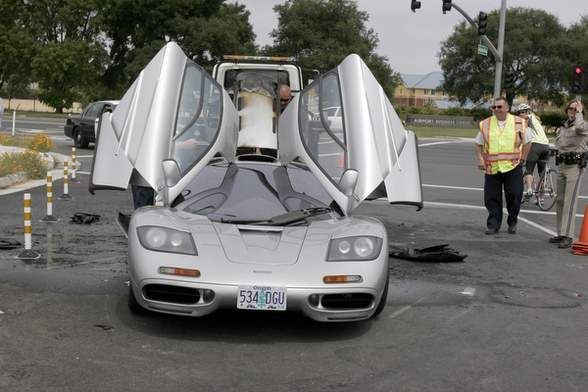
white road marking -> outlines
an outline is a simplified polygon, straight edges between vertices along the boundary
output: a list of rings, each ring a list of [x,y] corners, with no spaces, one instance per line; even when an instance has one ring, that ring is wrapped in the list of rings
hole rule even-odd
[[[341,156],[344,154],[340,153],[329,153],[327,154],[319,154],[320,157],[339,156]]]
[[[429,146],[447,144],[458,143],[462,143],[465,141],[461,140],[449,140],[451,141],[447,141],[435,142],[419,144],[418,146],[421,147],[425,147]]]
[[[466,205],[450,203],[434,202],[424,202],[424,205],[452,208],[458,208],[478,210],[485,210],[487,209],[483,206]],[[519,215],[518,219],[523,222],[554,237],[557,234],[552,230],[548,229]],[[530,213],[542,213],[551,215],[555,213],[549,212],[537,211],[521,210],[521,213],[529,212]],[[507,213],[506,207],[502,210]]]
[[[392,313],[388,316],[390,319],[395,318],[409,310],[414,306],[423,301],[426,297],[422,297],[413,303],[413,304],[405,306],[396,311]]]
[[[426,184],[422,184],[423,187],[433,188],[446,189],[465,190],[478,191],[483,192],[483,188],[475,187],[470,187],[450,186],[442,185]],[[588,199],[588,196],[579,196],[576,198],[581,199]],[[584,215],[577,214],[577,216],[582,216]]]
[[[474,296],[476,291],[476,289],[472,287],[467,287],[458,293],[460,294],[468,296]]]

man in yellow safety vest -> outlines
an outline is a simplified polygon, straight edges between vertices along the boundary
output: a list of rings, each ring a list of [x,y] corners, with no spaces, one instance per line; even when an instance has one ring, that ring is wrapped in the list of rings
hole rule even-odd
[[[503,214],[502,209],[502,203],[503,187],[507,206],[508,216],[508,233],[515,234],[517,229],[517,222],[523,194],[523,169],[521,164],[522,156],[522,146],[529,142],[525,134],[527,126],[526,120],[520,117],[509,114],[509,105],[505,98],[497,98],[492,106],[493,115],[480,122],[480,131],[476,138],[476,154],[479,168],[485,172],[484,191],[484,202],[488,212],[486,235],[497,234],[501,226]]]

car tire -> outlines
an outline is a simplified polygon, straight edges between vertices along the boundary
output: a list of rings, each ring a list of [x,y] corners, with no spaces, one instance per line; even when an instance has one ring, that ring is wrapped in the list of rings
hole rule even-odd
[[[128,306],[131,312],[138,315],[144,315],[149,313],[149,311],[140,305],[136,299],[134,292],[132,288],[133,287],[129,287],[128,302]]]
[[[389,282],[389,275],[386,281],[385,286],[385,287],[380,300],[372,317],[373,318],[377,317],[383,310],[385,308],[387,299]]]
[[[77,128],[73,131],[74,140],[74,144],[76,148],[87,148],[89,144],[88,140],[87,139],[82,133],[81,129]]]

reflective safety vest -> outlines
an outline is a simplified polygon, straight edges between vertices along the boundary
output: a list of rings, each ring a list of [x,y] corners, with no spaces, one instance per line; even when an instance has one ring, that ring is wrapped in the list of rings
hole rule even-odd
[[[502,130],[498,125],[498,121],[496,117],[492,116],[480,122],[480,130],[484,141],[484,145],[482,151],[486,169],[486,174],[495,174],[499,172],[507,172],[514,169],[520,163],[522,150],[523,136],[527,126],[526,120],[520,117],[509,114],[507,114],[506,125]]]
[[[543,127],[541,123],[539,118],[532,112],[529,117],[528,127],[530,127],[532,136],[533,134],[532,142],[542,144],[548,145],[549,141],[546,135]]]

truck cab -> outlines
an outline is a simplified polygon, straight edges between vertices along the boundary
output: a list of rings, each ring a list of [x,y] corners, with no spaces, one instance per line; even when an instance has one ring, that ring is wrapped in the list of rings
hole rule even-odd
[[[237,145],[237,155],[258,154],[275,157],[277,152],[277,131],[279,124],[280,113],[283,109],[278,92],[281,85],[288,85],[294,98],[299,93],[303,86],[303,82],[301,68],[294,63],[294,58],[288,57],[274,57],[227,55],[223,60],[215,65],[212,76],[226,90],[238,111],[239,117],[239,133]]]

